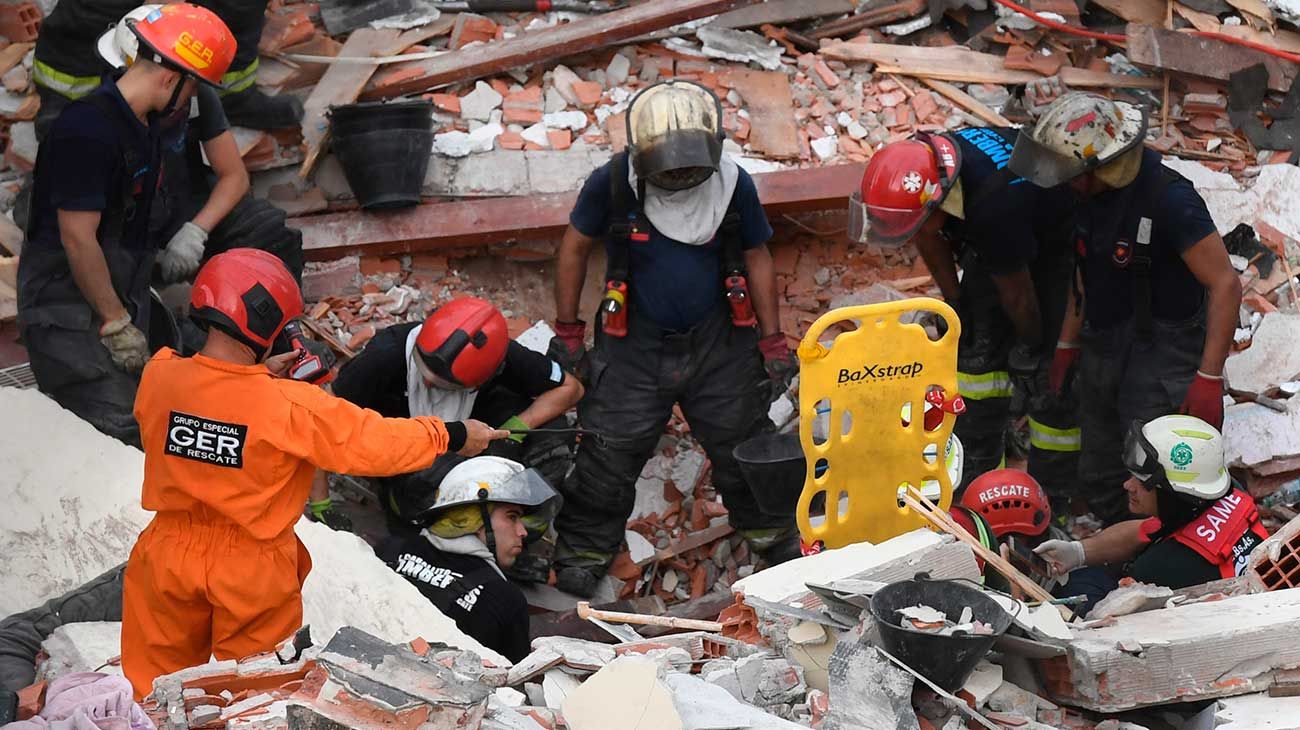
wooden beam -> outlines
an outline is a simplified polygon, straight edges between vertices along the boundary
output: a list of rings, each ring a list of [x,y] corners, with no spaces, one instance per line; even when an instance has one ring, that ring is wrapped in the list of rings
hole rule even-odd
[[[1091,4],[1096,5],[1127,22],[1142,23],[1153,25],[1162,25],[1165,19],[1166,9],[1166,0],[1091,0]]]
[[[749,4],[752,0],[656,0],[545,29],[524,33],[515,38],[462,49],[420,63],[421,74],[383,86],[366,89],[361,98],[369,100],[387,98],[425,91],[452,83],[476,79],[500,73],[512,68],[531,65],[594,49],[604,45]]]
[[[969,83],[1023,84],[1045,77],[1035,72],[1005,68],[1003,57],[974,51],[960,46],[938,48],[877,43],[834,43],[822,49],[821,55],[826,58],[848,62],[867,62],[877,64],[877,72]],[[1161,79],[1109,73],[1064,66],[1059,72],[1062,81],[1071,87],[1159,89],[1162,85]]]
[[[947,81],[921,77],[920,81],[929,87],[983,120],[996,126],[1005,127],[1013,126],[1012,122],[994,110]]]
[[[377,67],[369,64],[334,64],[328,68],[305,102],[302,129],[306,150],[299,177],[306,178],[315,166],[328,135],[328,123],[326,113],[330,107],[354,102]],[[338,55],[344,57],[366,57],[383,54],[391,49],[401,34],[399,30],[361,28],[351,34]]]
[[[302,231],[305,256],[310,260],[332,260],[352,253],[391,254],[485,245],[512,241],[558,238],[568,226],[568,216],[577,199],[577,191],[565,193],[511,197],[468,199],[452,202],[426,204],[399,211],[369,213],[357,211],[291,218],[287,224]],[[753,175],[760,199],[769,215],[841,209],[860,182],[863,165],[849,165],[787,170]]]
[[[1268,73],[1268,87],[1275,91],[1288,91],[1300,70],[1300,65],[1256,50],[1234,45],[1210,38],[1200,38],[1187,34],[1139,24],[1130,24],[1127,29],[1127,56],[1138,67],[1161,69],[1226,83],[1232,73],[1263,63]]]
[[[722,14],[708,24],[708,26],[737,29],[756,28],[765,24],[783,26],[808,20],[853,13],[854,3],[850,0],[767,0],[767,1],[745,7]]]

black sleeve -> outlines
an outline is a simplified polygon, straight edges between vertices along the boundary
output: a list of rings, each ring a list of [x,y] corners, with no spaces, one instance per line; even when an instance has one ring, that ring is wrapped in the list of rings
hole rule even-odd
[[[399,417],[407,414],[387,412],[385,405],[401,394],[405,387],[406,368],[405,357],[405,336],[399,337],[394,328],[388,328],[377,334],[360,353],[342,367],[332,385],[333,393],[360,407],[375,410],[387,417]]]
[[[1133,579],[1145,583],[1168,587],[1175,590],[1219,580],[1221,576],[1219,569],[1207,561],[1190,548],[1171,539],[1166,538],[1153,543],[1134,560],[1128,573]]]
[[[512,340],[508,347],[502,373],[494,380],[494,384],[504,387],[517,394],[530,398],[535,398],[561,385],[564,380],[564,371],[558,363],[546,356],[528,349]]]
[[[217,92],[209,86],[201,84],[196,94],[198,111],[198,118],[190,120],[200,142],[208,142],[230,129],[229,123]]]
[[[488,635],[495,635],[497,639],[491,642],[483,642],[516,664],[531,653],[528,605],[521,591],[512,584],[503,581],[488,583],[484,592],[491,592],[480,600],[480,604],[491,608],[491,612],[483,615],[481,620],[490,621],[492,625],[483,627]],[[490,599],[484,605],[484,599]]]

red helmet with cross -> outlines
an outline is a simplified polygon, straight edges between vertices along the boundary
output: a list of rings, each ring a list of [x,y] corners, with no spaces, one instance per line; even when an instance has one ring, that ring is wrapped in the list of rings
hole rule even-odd
[[[870,159],[860,185],[850,200],[850,237],[855,241],[900,246],[913,236],[934,210],[940,207],[957,178],[961,165],[960,149],[948,136],[919,133],[912,139],[891,143],[882,148]]]
[[[1048,528],[1052,515],[1049,500],[1041,485],[1030,475],[1022,470],[1005,468],[985,473],[973,480],[962,495],[960,504],[984,517],[998,538],[1011,533],[1034,537],[1040,535]]]

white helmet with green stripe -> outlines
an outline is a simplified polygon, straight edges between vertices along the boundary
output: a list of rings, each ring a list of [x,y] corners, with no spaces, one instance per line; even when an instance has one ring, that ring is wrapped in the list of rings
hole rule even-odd
[[[1215,500],[1227,493],[1231,486],[1231,479],[1225,467],[1223,438],[1219,431],[1202,419],[1184,415],[1170,415],[1154,419],[1143,425],[1134,423],[1127,435],[1124,452],[1124,463],[1131,473],[1145,484],[1154,478],[1160,487],[1166,486],[1176,493],[1203,500]]]

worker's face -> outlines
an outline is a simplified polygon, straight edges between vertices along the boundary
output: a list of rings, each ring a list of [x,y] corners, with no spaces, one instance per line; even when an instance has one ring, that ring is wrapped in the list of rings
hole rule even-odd
[[[1096,176],[1093,172],[1088,172],[1070,180],[1067,184],[1069,187],[1078,197],[1086,199],[1105,191],[1108,187],[1102,182]]]
[[[1123,486],[1128,495],[1128,509],[1134,514],[1145,517],[1155,516],[1158,511],[1156,493],[1154,489],[1148,489],[1136,476],[1130,476],[1125,482]]]
[[[523,518],[523,509],[516,505],[499,505],[491,512],[491,528],[494,532],[496,547],[496,559],[499,566],[504,569],[510,568],[522,552],[527,531]]]
[[[174,91],[179,86],[181,90],[171,111],[178,115],[182,113],[188,116],[191,100],[196,92],[198,83],[196,79],[168,69],[162,76],[162,81],[158,87],[156,107],[159,111],[165,111]]]

